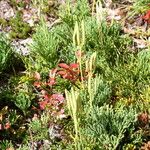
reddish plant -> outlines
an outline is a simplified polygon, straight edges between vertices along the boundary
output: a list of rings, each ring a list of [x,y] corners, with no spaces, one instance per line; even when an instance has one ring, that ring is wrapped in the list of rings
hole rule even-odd
[[[0,130],[4,130],[2,129],[8,130],[11,126],[12,125],[8,122],[4,124],[5,125],[0,124]]]
[[[4,129],[6,129],[6,130],[10,128],[11,124],[9,122],[4,125]]]
[[[63,104],[64,100],[64,98],[62,94],[58,93],[56,94],[51,94],[53,95],[48,94],[44,94],[43,97],[42,101],[39,102],[40,108],[42,110],[43,110],[47,107],[54,106],[52,107],[58,108],[60,104]]]
[[[39,98],[39,102],[38,102],[40,110],[44,110],[47,109],[51,110],[52,114],[59,114],[63,115],[62,112],[62,107],[64,102],[64,98],[62,94],[60,93],[55,93],[53,89],[56,84],[57,86],[56,77],[61,77],[68,80],[72,83],[75,84],[75,82],[79,80],[80,82],[81,78],[79,64],[77,63],[73,63],[69,65],[65,63],[61,63],[57,65],[60,67],[50,70],[49,74],[49,78],[45,81],[43,82],[39,73],[37,71],[34,75],[35,82],[34,83],[35,89],[36,87],[40,94],[39,96],[38,94]],[[81,56],[81,53],[78,54]]]
[[[37,81],[35,81],[34,84],[35,87],[40,88],[41,86],[41,82]]]
[[[46,100],[42,100],[44,101],[40,101],[39,104],[41,110],[44,110],[48,104],[48,101]]]
[[[38,88],[42,87],[41,86],[41,80],[40,82],[41,78],[41,77],[39,73],[37,72],[35,72],[34,75],[34,79],[36,80],[33,85]]]
[[[43,82],[41,80],[40,74],[36,72],[34,76],[34,77],[36,81],[34,82],[34,86],[37,88],[40,93],[39,98],[40,99],[38,103],[39,105],[40,110],[45,110],[47,107],[50,111],[51,109],[53,114],[54,110],[55,112],[60,110],[60,105],[62,105],[64,101],[64,98],[62,94],[58,93],[53,93],[53,88],[52,88],[56,83],[56,77],[57,69],[52,69],[49,74],[49,77],[47,81]]]
[[[2,128],[2,124],[0,124],[0,130],[4,129]]]
[[[144,126],[148,124],[149,120],[149,116],[148,113],[144,112],[145,113],[140,113],[138,116],[138,120],[140,124],[140,125]]]
[[[149,25],[150,23],[150,10],[148,10],[146,14],[142,17],[145,23],[146,21]]]
[[[57,69],[52,69],[49,74],[49,79],[47,83],[47,85],[52,86],[56,84],[56,80],[55,76],[56,78]]]
[[[79,79],[80,75],[79,64],[75,63],[73,63],[69,65],[68,65],[64,63],[60,63],[59,66],[61,69],[56,73],[59,74],[62,78],[67,79],[74,83],[75,82]]]

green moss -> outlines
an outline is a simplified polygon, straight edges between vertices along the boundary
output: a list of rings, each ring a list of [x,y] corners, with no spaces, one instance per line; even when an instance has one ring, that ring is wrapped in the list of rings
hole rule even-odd
[[[0,34],[0,74],[4,72],[3,71],[9,70],[9,68],[11,65],[11,59],[13,56],[13,52],[8,40],[6,38],[3,34]]]
[[[10,25],[12,29],[10,33],[10,37],[11,39],[14,38],[21,38],[23,39],[28,37],[32,30],[32,29],[29,25],[28,23],[24,22],[22,18],[22,14],[19,12],[17,13],[15,18],[11,18],[9,21],[9,25]]]
[[[7,20],[3,18],[0,18],[0,24],[2,27],[6,27],[8,24]]]

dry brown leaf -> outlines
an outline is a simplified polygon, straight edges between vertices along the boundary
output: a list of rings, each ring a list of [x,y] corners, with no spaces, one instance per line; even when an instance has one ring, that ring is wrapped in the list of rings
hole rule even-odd
[[[133,42],[136,43],[136,47],[138,48],[142,48],[140,49],[145,48],[147,47],[147,44],[145,40],[133,38]]]
[[[124,33],[131,35],[135,35],[135,31],[131,29],[124,27],[123,28]]]
[[[145,145],[141,147],[141,150],[150,150],[150,141],[148,141],[148,142],[144,144]]]
[[[0,112],[0,121],[4,120],[3,119],[3,116]]]

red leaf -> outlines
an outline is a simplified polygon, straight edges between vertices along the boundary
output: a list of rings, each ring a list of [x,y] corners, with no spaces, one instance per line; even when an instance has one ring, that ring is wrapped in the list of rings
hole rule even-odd
[[[43,95],[47,94],[47,91],[45,90],[41,90],[41,94]]]
[[[56,74],[57,70],[57,68],[53,69],[51,71],[52,74]]]
[[[2,130],[2,124],[0,124],[0,130]]]
[[[64,100],[64,98],[62,94],[53,94],[52,97],[54,99],[60,101],[58,102],[63,102]]]
[[[54,78],[57,72],[57,68],[50,70],[49,75],[50,79],[52,76]]]
[[[150,23],[150,10],[148,10],[146,14],[147,15],[145,15],[142,17],[144,20],[145,21],[149,23]]]
[[[68,65],[64,63],[60,63],[58,66],[65,69],[69,69],[69,66]]]
[[[46,101],[50,101],[51,100],[51,96],[48,94],[44,94],[43,96]]]
[[[36,81],[35,83],[34,81],[34,86],[38,88],[42,87],[41,86],[41,82]]]
[[[73,77],[69,74],[67,73],[61,76],[65,79],[69,79]]]
[[[4,130],[5,128],[6,130],[10,128],[11,124],[10,123],[6,123],[4,126]]]
[[[79,68],[79,64],[75,63],[74,63],[70,64],[70,66],[71,68],[75,69]]]
[[[65,75],[66,73],[66,71],[58,71],[57,75],[58,74],[61,75]]]
[[[48,83],[46,83],[50,86],[52,86],[56,84],[55,78],[50,78]]]
[[[48,103],[46,100],[44,101],[40,101],[39,104],[41,110],[44,110],[46,107]]]

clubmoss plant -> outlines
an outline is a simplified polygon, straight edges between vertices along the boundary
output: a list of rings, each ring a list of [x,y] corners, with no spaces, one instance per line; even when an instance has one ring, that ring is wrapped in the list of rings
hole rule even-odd
[[[119,144],[124,137],[125,132],[127,131],[129,127],[133,126],[136,121],[136,118],[134,110],[130,109],[129,113],[128,110],[129,109],[121,108],[118,110],[113,110],[112,107],[107,106],[109,105],[105,105],[99,108],[97,107],[93,108],[91,114],[88,116],[91,118],[88,118],[86,124],[88,125],[85,127],[86,131],[85,131],[87,136],[88,134],[92,137],[90,138],[95,140],[95,144],[93,148],[98,149],[105,149],[116,150],[119,145]]]
[[[11,64],[11,62],[13,55],[13,51],[9,42],[6,37],[2,34],[0,34],[0,74],[4,71],[5,71],[10,68]]]
[[[37,29],[37,33],[33,35],[33,44],[31,46],[31,57],[33,60],[34,61],[32,65],[38,70],[42,68],[44,69],[44,67],[48,69],[49,68],[53,68],[56,63],[57,65],[58,59],[58,41],[55,35],[52,31],[51,33],[43,22]]]

